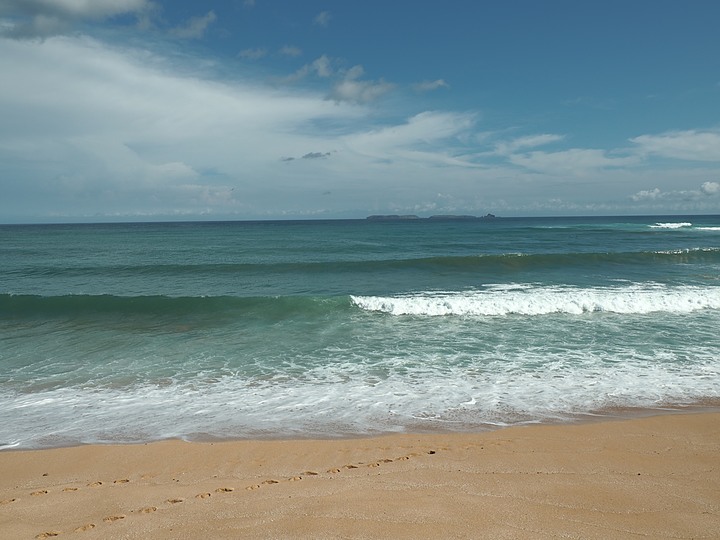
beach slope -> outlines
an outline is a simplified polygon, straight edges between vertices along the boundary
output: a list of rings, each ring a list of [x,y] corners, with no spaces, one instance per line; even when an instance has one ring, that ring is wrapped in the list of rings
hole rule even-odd
[[[0,454],[0,530],[2,538],[309,538],[598,538],[720,538],[720,413],[670,415],[576,425],[518,427],[476,434],[406,435],[331,441],[300,440],[199,443],[168,441],[143,445],[77,447],[35,451],[7,451]]]

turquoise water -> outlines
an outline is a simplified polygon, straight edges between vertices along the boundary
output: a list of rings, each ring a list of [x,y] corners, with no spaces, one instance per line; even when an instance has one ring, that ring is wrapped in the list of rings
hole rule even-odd
[[[96,442],[138,442],[173,437],[196,439],[293,436],[331,437],[406,431],[469,430],[531,422],[566,421],[616,408],[653,408],[703,403],[720,398],[720,217],[715,216],[503,219],[470,221],[330,221],[0,226],[0,447],[29,448]]]

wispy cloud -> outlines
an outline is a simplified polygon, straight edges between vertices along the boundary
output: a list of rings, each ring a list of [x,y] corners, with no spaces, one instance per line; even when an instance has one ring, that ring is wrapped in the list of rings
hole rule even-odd
[[[720,183],[708,181],[700,185],[698,189],[690,190],[675,190],[663,191],[657,187],[650,190],[642,190],[632,195],[631,199],[636,202],[673,201],[691,201],[715,196],[720,194]]]
[[[310,63],[303,66],[291,75],[280,80],[286,83],[294,83],[311,76],[332,81],[332,85],[325,98],[337,103],[344,102],[359,104],[366,104],[374,101],[395,88],[394,84],[381,80],[376,81],[363,79],[364,68],[358,64],[347,70],[335,69],[336,62],[326,55],[322,55]]]
[[[37,40],[0,39],[0,108],[0,161],[3,187],[0,215],[8,215],[22,205],[48,215],[58,209],[78,215],[99,211],[107,215],[317,215],[324,211],[379,208],[414,213],[431,209],[437,212],[563,212],[643,210],[717,211],[720,192],[717,163],[720,159],[720,132],[714,129],[648,133],[606,148],[569,147],[574,135],[531,131],[515,124],[512,132],[495,130],[478,111],[423,111],[411,86],[399,86],[328,55],[318,56],[284,80],[266,81],[248,71],[246,78],[207,73],[203,58],[192,57],[183,43],[183,54],[163,56],[162,47],[154,48],[159,32],[135,48],[74,33]],[[284,66],[302,51],[289,45],[279,49],[249,48],[238,54],[245,59],[269,57]],[[202,36],[215,20],[210,13],[186,24],[187,37]],[[443,78],[422,83],[427,91],[445,88]],[[150,3],[118,1],[115,9],[141,7]],[[693,163],[674,162],[653,166],[659,156]],[[395,99],[383,100],[391,91],[405,99],[399,108]],[[324,192],[334,194],[318,204]],[[71,23],[86,19],[64,17]]]
[[[526,154],[511,154],[508,159],[512,164],[536,171],[548,173],[557,173],[577,175],[582,175],[596,169],[619,168],[637,164],[640,160],[634,156],[626,156],[612,157],[606,150],[574,148],[555,152],[534,151]]]
[[[313,20],[315,24],[323,27],[327,27],[332,17],[329,11],[322,11],[315,16]]]
[[[281,159],[281,161],[289,162],[298,159],[310,160],[321,159],[327,158],[333,154],[333,152],[308,152],[299,158],[291,157],[286,157]]]
[[[256,48],[252,49],[244,49],[238,53],[238,57],[251,60],[255,60],[260,59],[268,55],[267,49],[263,48]]]
[[[329,143],[305,132],[299,127],[319,122],[352,123],[358,112],[323,100],[322,94],[291,93],[234,82],[230,84],[184,75],[171,64],[148,64],[139,51],[112,48],[90,38],[54,37],[43,42],[0,40],[0,71],[18,75],[0,86],[0,159],[6,172],[24,180],[16,187],[29,204],[38,189],[52,195],[46,204],[82,205],[94,198],[108,210],[150,206],[197,209],[191,193],[217,194],[220,201],[228,186],[245,186],[244,200],[256,200],[250,192],[273,192],[272,164],[282,154],[308,155],[307,160],[313,160],[313,152],[295,150]],[[244,208],[242,199],[229,198],[219,208]],[[263,187],[245,183],[267,178]],[[208,177],[202,171],[211,169],[216,172]],[[51,87],[41,81],[52,81]]]
[[[135,15],[139,18],[144,17],[156,9],[155,3],[145,0],[3,0],[0,4],[0,16],[8,18],[9,24],[0,30],[0,34],[13,38],[44,38],[65,33],[72,30],[77,24],[86,21],[99,21],[120,15],[130,14]]]
[[[299,47],[287,45],[280,48],[278,52],[282,55],[292,57],[297,57],[302,55],[302,51]]]
[[[442,88],[450,89],[450,86],[445,80],[441,79],[430,81],[424,81],[413,85],[413,89],[420,92],[424,92],[436,90]]]
[[[314,75],[321,78],[328,78],[332,76],[334,72],[332,65],[332,60],[326,55],[322,55],[310,63],[303,66],[294,73],[282,79],[283,82],[296,82],[302,80],[311,75]]]
[[[699,130],[689,130],[685,131],[676,131],[668,132],[657,135],[642,135],[629,140],[636,144],[639,152],[646,154],[675,159],[697,161],[720,161],[720,131],[710,130],[703,131]]]
[[[477,165],[457,155],[453,149],[457,140],[473,128],[476,116],[472,113],[454,113],[424,112],[409,118],[406,122],[345,136],[342,140],[349,151],[376,159],[390,161],[407,160],[424,162],[449,163],[463,167],[472,167]]]
[[[199,39],[203,37],[208,28],[217,18],[216,14],[212,10],[203,16],[193,17],[185,24],[170,30],[171,35],[183,39]]]
[[[495,144],[495,153],[501,155],[510,155],[522,149],[528,148],[532,148],[545,145],[563,140],[565,136],[556,134],[539,134],[535,135],[524,136],[508,141],[500,141]]]
[[[340,80],[336,82],[328,95],[328,99],[332,100],[336,102],[367,103],[374,101],[385,94],[391,91],[396,86],[382,80],[376,81],[359,79],[364,75],[364,70],[362,66],[356,65],[345,73],[344,77]]]

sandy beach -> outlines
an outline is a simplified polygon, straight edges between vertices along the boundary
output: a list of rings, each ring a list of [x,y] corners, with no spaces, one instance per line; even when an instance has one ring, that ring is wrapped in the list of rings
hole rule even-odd
[[[393,538],[720,538],[720,413],[708,413],[678,414],[576,425],[517,427],[475,434],[401,435],[345,440],[240,441],[215,443],[168,441],[143,445],[91,446],[34,451],[7,451],[0,454],[0,537],[8,539],[65,537],[80,538]]]

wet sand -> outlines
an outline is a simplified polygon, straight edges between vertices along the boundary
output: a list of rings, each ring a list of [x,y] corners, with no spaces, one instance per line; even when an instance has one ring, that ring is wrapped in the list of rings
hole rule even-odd
[[[35,451],[7,451],[0,453],[0,537],[9,539],[36,538],[385,538],[604,539],[720,538],[720,413],[708,412],[572,425],[519,427],[475,434],[397,435],[374,438],[325,441],[306,440],[199,443],[168,441],[143,445],[77,447]]]

